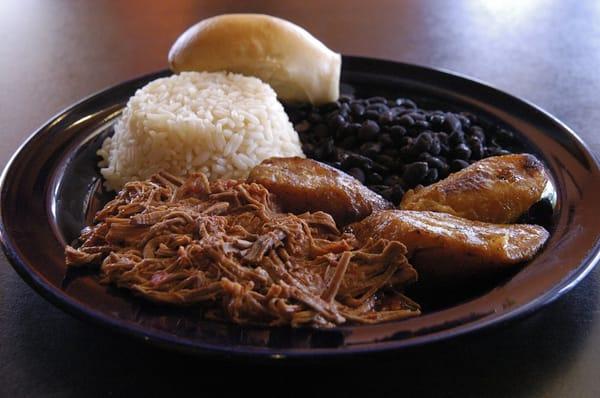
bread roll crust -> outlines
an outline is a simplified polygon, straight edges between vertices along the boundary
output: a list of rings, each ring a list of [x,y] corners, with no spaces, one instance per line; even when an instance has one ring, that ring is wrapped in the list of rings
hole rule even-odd
[[[255,76],[271,85],[280,99],[289,102],[308,102],[319,104],[334,101],[339,97],[339,80],[341,68],[341,55],[332,51],[304,29],[286,20],[262,14],[227,14],[206,19],[192,26],[177,39],[168,55],[169,65],[174,72],[189,71],[227,71]]]

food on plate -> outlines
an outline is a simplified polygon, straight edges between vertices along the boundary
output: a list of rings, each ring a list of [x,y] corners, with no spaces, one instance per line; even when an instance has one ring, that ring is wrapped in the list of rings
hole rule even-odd
[[[209,18],[190,28],[173,45],[168,59],[177,75],[152,81],[131,97],[111,136],[98,151],[106,188],[121,191],[95,215],[94,224],[83,229],[77,247],[66,246],[65,255],[67,266],[98,265],[102,282],[122,288],[153,302],[193,307],[209,318],[254,324],[329,327],[349,323],[370,324],[420,315],[421,307],[403,294],[411,286],[450,285],[455,291],[524,264],[539,252],[550,235],[541,225],[514,224],[525,212],[535,221],[531,208],[551,185],[544,165],[531,154],[508,154],[520,146],[510,131],[468,112],[452,112],[420,108],[412,100],[401,98],[339,96],[341,57],[295,24],[265,15],[241,14]],[[276,98],[286,101],[286,109]]]
[[[258,183],[264,186],[277,197],[284,211],[295,213],[301,213],[307,211],[323,211],[331,215],[339,226],[362,219],[376,211],[393,208],[392,204],[366,187],[353,177],[325,164],[313,160],[294,157],[296,158],[274,158],[268,159],[252,169],[247,181]]]
[[[297,134],[293,129],[287,115],[270,87],[256,78],[230,73],[187,72],[153,81],[137,91],[129,100],[123,114],[114,127],[114,135],[106,139],[98,153],[102,157],[101,172],[106,181],[106,186],[111,189],[120,189],[126,182],[145,179],[162,170],[178,175],[194,172],[202,172],[212,179],[221,178],[245,178],[251,168],[265,159],[274,156],[303,156]]]
[[[127,183],[121,192],[96,215],[96,224],[86,229],[81,236],[83,243],[79,248],[66,247],[66,263],[71,266],[99,264],[103,281],[128,290],[151,301],[180,305],[204,304],[208,317],[255,324],[332,326],[346,322],[373,323],[419,315],[419,306],[401,294],[402,288],[416,280],[417,274],[407,260],[405,247],[401,242],[370,238],[359,242],[351,233],[341,233],[332,217],[322,212],[295,214],[280,212],[276,197],[260,184],[231,180],[209,181],[205,174],[195,174],[184,180],[167,173],[160,173],[148,180]]]
[[[174,72],[191,71],[228,71],[256,77],[271,85],[281,100],[289,102],[306,102],[318,104],[334,101],[338,98],[341,66],[341,55],[332,51],[304,29],[288,21],[267,15],[253,14],[225,14],[203,20],[191,27],[181,35],[173,45],[168,56],[170,67]]]
[[[415,102],[407,98],[389,98],[378,96],[362,98],[342,94],[337,101],[317,107],[307,104],[287,107],[290,118],[299,134],[303,149],[307,157],[324,162],[354,176],[370,188],[395,204],[399,203],[405,191],[420,185],[426,186],[445,178],[451,173],[462,169],[474,162],[487,157],[507,154],[519,147],[519,142],[514,139],[513,132],[482,117],[468,112],[452,112],[440,109],[438,104],[425,101]]]
[[[544,244],[549,236],[548,232],[541,226],[522,224],[505,225],[474,221],[441,212],[401,210],[380,211],[357,223],[351,225],[349,229],[362,242],[372,239],[384,239],[402,242],[408,249],[407,256],[422,280],[454,281],[489,275],[532,259]]]
[[[502,224],[506,224],[514,222],[534,204],[540,200],[546,186],[549,182],[548,176],[542,163],[531,154],[512,154],[484,159],[434,184],[406,192],[400,205],[403,210],[429,210],[447,213],[473,220]]]
[[[95,224],[82,231],[79,248],[67,247],[65,253],[67,266],[99,264],[102,281],[127,289],[148,300],[180,306],[201,304],[206,316],[241,323],[300,326],[305,325],[328,327],[345,323],[376,323],[420,314],[420,306],[402,294],[405,288],[417,281],[454,284],[493,275],[529,260],[541,249],[550,234],[538,225],[484,223],[441,212],[404,210],[387,210],[391,205],[359,184],[355,179],[317,161],[294,157],[268,159],[251,170],[248,180],[219,179],[211,181],[202,173],[190,175],[186,180],[163,171],[144,181],[129,182],[95,217]],[[338,228],[351,220],[359,220],[343,229]]]

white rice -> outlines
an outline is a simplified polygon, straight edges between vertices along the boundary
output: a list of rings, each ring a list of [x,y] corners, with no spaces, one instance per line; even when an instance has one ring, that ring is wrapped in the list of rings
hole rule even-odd
[[[108,189],[119,189],[128,181],[144,179],[161,170],[180,175],[201,171],[211,179],[224,178],[245,178],[252,168],[266,158],[277,156],[303,156],[299,139],[273,89],[259,79],[231,73],[184,72],[167,78],[157,79],[138,90],[129,100],[121,118],[115,125],[113,137],[107,138],[98,153],[103,158],[99,165]]]

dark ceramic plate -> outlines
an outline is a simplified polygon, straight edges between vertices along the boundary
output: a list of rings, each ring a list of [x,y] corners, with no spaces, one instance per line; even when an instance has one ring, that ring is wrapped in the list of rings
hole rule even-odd
[[[198,319],[193,311],[180,311],[143,302],[125,293],[99,284],[93,275],[67,273],[63,255],[64,244],[76,238],[86,219],[106,198],[99,190],[99,176],[95,152],[104,137],[111,133],[113,124],[127,100],[136,90],[152,80],[170,74],[164,71],[124,83],[89,97],[56,116],[31,136],[15,155],[3,174],[0,199],[1,225],[0,231],[5,253],[19,274],[38,292],[54,304],[76,316],[156,344],[191,352],[282,357],[337,355],[398,349],[448,338],[490,326],[536,310],[573,288],[593,267],[598,260],[600,223],[596,221],[600,192],[600,174],[597,161],[575,133],[555,118],[532,105],[481,83],[442,71],[412,65],[355,57],[344,57],[342,80],[343,92],[354,92],[359,96],[375,95],[406,96],[453,110],[468,110],[517,131],[528,149],[543,159],[551,173],[557,189],[557,202],[550,220],[551,238],[542,252],[521,271],[485,288],[451,300],[442,305],[430,305],[422,317],[371,326],[347,326],[328,330],[249,327]]]

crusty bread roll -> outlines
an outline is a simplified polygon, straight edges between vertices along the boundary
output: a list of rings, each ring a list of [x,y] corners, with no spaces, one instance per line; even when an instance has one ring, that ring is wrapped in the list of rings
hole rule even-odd
[[[341,56],[331,50],[304,29],[288,21],[270,16],[258,14],[226,14],[206,19],[192,26],[179,37],[170,50],[168,58],[171,69],[175,72],[188,71],[229,71],[257,77],[271,85],[281,100],[291,102],[308,102],[319,104],[334,101],[338,98],[341,63]]]

